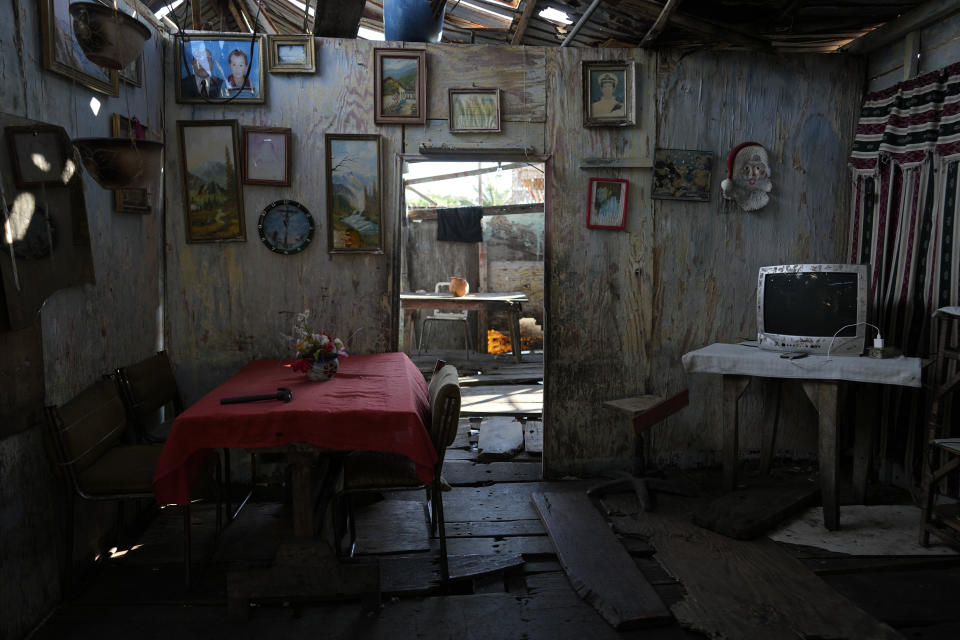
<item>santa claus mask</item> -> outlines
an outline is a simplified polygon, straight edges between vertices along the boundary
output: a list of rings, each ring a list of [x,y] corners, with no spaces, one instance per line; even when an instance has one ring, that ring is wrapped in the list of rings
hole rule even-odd
[[[728,156],[728,177],[722,181],[721,187],[724,198],[735,201],[744,211],[753,211],[763,208],[769,201],[768,193],[772,190],[767,151],[756,142],[746,142],[735,147]]]

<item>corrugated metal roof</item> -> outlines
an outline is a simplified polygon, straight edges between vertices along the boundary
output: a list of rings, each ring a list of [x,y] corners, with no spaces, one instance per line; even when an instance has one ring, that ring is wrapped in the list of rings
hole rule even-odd
[[[726,49],[753,49],[780,52],[828,53],[901,16],[926,12],[927,16],[958,11],[959,0],[924,2],[917,0],[847,0],[839,2],[816,0],[614,0],[446,0],[443,42],[558,46],[565,42],[586,13],[587,17],[565,45],[579,47],[632,46]],[[356,7],[347,29],[355,31],[357,14],[360,26],[383,32],[383,0],[188,0],[172,11],[172,21],[185,28],[249,32],[255,20],[260,31],[280,33],[315,32],[315,12],[349,15],[348,5]],[[554,9],[567,15],[567,23],[540,16],[545,9]],[[155,11],[167,4],[168,0],[148,0],[145,4]],[[201,23],[194,24],[192,2],[199,3]],[[438,4],[444,0],[421,0]],[[315,35],[341,35],[319,32]]]

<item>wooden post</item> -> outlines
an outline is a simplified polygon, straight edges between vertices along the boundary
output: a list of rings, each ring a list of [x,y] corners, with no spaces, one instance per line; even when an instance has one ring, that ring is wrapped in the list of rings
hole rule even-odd
[[[722,414],[723,452],[723,487],[726,492],[733,491],[736,486],[737,471],[739,459],[738,425],[738,402],[751,380],[750,376],[734,375],[723,375],[723,409]]]

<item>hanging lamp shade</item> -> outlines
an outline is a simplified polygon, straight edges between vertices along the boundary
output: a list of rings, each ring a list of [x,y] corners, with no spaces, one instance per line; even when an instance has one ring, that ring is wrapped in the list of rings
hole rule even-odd
[[[149,140],[132,140],[128,138],[76,138],[71,141],[79,153],[84,166],[93,178],[105,189],[148,188],[161,171],[163,143]]]
[[[149,29],[137,20],[115,9],[98,4],[83,2],[70,4],[69,11],[73,18],[73,31],[84,54],[92,62],[102,67],[115,70],[122,70],[139,56],[143,49],[145,41],[151,37]]]

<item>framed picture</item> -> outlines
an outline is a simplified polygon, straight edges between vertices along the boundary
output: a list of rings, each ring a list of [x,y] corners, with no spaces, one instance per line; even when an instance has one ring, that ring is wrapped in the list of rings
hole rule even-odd
[[[598,229],[624,229],[626,221],[626,210],[629,181],[624,179],[590,178],[588,189],[587,227]]]
[[[309,34],[303,35],[271,35],[267,36],[269,71],[273,73],[314,73],[316,69],[315,60],[315,42],[313,36]]]
[[[654,157],[653,184],[651,196],[656,199],[668,199],[702,201],[709,201],[711,197],[711,181],[713,166],[713,153],[708,151],[668,149],[656,149]]]
[[[253,127],[242,127],[243,159],[243,181],[247,184],[277,185],[290,186],[291,128]]]
[[[454,132],[500,132],[500,89],[458,89],[452,88],[448,90],[449,110],[449,131]]]
[[[7,126],[5,132],[16,185],[21,188],[28,188],[40,186],[64,186],[69,175],[65,173],[67,160],[73,156],[65,141],[60,127],[49,125],[36,125],[34,126]]]
[[[237,120],[182,120],[177,122],[180,143],[183,180],[184,206],[187,242],[242,241],[246,240],[237,146],[238,130]]]
[[[124,69],[119,72],[120,79],[126,83],[136,87],[141,87],[143,83],[143,55],[141,54],[133,61],[127,65]]]
[[[179,70],[179,80],[176,84],[176,102],[181,103],[263,103],[265,99],[266,87],[263,81],[262,48],[264,36],[248,36],[240,34],[217,34],[213,35],[202,35],[176,36],[176,58]]]
[[[128,213],[151,213],[151,208],[149,194],[146,189],[120,189],[114,191],[114,207],[117,212]],[[130,119],[114,112],[111,118],[111,133],[112,137],[136,138],[140,135],[147,137],[147,128],[137,122],[137,124],[141,129],[139,133],[132,130],[134,126]]]
[[[87,59],[82,50],[73,32],[73,22],[69,10],[70,0],[40,0],[42,47],[42,60],[44,68],[66,76],[86,87],[99,92],[114,96],[118,96],[118,72],[105,69]]]
[[[356,252],[383,253],[381,182],[381,149],[380,136],[375,134],[325,134],[327,211],[328,251],[333,252]]]
[[[424,124],[426,120],[426,54],[424,50],[395,49],[374,49],[374,78],[375,108],[374,121],[378,124]]]
[[[584,61],[582,65],[583,97],[583,126],[631,126],[636,124],[636,68],[634,62],[596,61]]]

